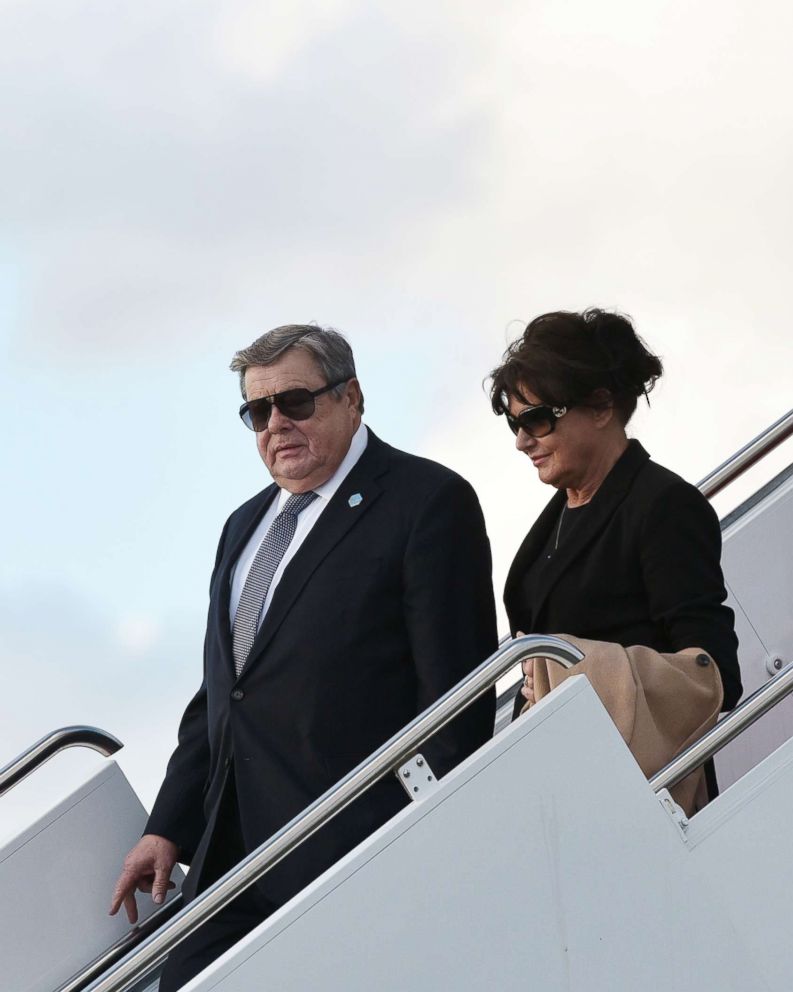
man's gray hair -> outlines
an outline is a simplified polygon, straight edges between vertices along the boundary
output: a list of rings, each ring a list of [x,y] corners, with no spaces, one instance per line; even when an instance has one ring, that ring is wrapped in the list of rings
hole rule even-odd
[[[250,345],[235,354],[230,365],[231,370],[239,373],[242,398],[247,399],[245,391],[245,371],[252,366],[267,366],[273,364],[290,349],[298,348],[310,353],[327,383],[343,380],[342,384],[331,391],[331,395],[339,397],[343,394],[346,380],[357,377],[352,350],[344,336],[333,328],[314,325],[293,324],[280,326],[263,334]],[[358,412],[363,413],[364,406],[362,393]]]

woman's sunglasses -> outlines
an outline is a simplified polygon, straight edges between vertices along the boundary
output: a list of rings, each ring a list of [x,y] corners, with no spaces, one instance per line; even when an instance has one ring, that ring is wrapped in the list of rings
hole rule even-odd
[[[303,388],[290,389],[267,397],[258,398],[245,403],[240,407],[239,414],[244,424],[250,429],[258,433],[267,429],[273,407],[277,408],[281,414],[291,420],[300,421],[309,419],[315,412],[315,398],[350,380],[344,378],[313,391]]]
[[[567,406],[555,407],[548,405],[537,405],[526,409],[514,416],[505,410],[507,422],[513,434],[517,435],[521,429],[532,438],[540,438],[551,434],[554,430],[558,419],[565,415],[569,408]]]

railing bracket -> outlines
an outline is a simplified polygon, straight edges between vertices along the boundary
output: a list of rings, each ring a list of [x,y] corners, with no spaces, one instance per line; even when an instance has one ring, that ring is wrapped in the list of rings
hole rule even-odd
[[[667,789],[663,788],[657,792],[657,796],[662,806],[672,820],[678,827],[682,834],[685,836],[689,824],[689,820],[683,809],[676,803]]]
[[[417,801],[425,797],[437,788],[438,782],[427,761],[419,752],[412,758],[397,769],[395,773],[411,800]]]
[[[784,659],[779,654],[773,653],[767,656],[765,664],[766,670],[769,676],[774,676],[784,668],[786,663]]]

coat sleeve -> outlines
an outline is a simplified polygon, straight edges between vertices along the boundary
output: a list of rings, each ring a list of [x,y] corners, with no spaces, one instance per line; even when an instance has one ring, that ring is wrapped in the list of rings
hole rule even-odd
[[[168,763],[165,775],[144,832],[165,837],[180,847],[180,862],[190,864],[205,827],[203,804],[204,790],[210,768],[210,754],[207,713],[206,676],[201,686],[186,708],[179,727],[177,746]],[[210,597],[214,589],[226,535],[227,525],[221,534],[210,584]],[[206,675],[206,642],[205,638],[204,659],[204,671]]]
[[[641,566],[652,619],[662,625],[675,652],[690,647],[702,647],[714,658],[720,670],[724,691],[724,710],[733,709],[742,693],[733,612],[725,603],[727,595],[721,567],[721,532],[717,515],[709,503],[695,487],[681,481],[655,499],[646,516],[641,539]]]
[[[207,726],[206,687],[204,682],[187,707],[180,723],[177,746],[169,761],[165,776],[146,826],[145,833],[163,836],[175,843],[180,849],[179,861],[190,864],[205,826],[203,807],[203,792],[209,768],[209,750]]]
[[[404,613],[417,682],[417,712],[422,712],[496,650],[498,640],[491,574],[492,568],[490,548],[480,504],[472,487],[459,476],[450,475],[425,501],[416,515],[406,547],[403,567]],[[495,712],[495,692],[491,689],[430,740],[422,750],[436,773],[442,775],[492,736]]]

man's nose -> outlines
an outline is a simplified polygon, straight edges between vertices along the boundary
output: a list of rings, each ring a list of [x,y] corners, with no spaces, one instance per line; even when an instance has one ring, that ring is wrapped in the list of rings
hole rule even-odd
[[[267,430],[271,433],[281,433],[292,428],[293,422],[280,411],[276,405],[272,406],[267,426]]]

